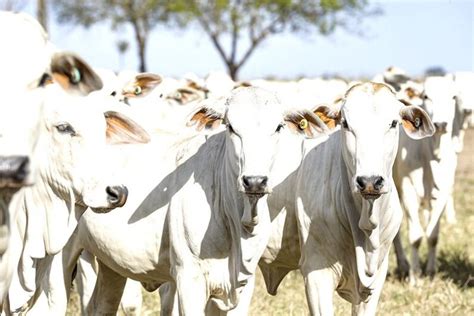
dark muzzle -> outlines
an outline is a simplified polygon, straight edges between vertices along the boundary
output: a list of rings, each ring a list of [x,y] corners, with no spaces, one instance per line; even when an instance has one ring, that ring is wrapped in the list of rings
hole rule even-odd
[[[368,177],[364,176],[357,176],[356,179],[356,186],[362,196],[366,199],[377,199],[382,193],[385,185],[385,181],[383,177],[379,176],[372,176]]]
[[[18,188],[25,185],[27,179],[29,174],[29,158],[26,156],[0,156],[0,188]]]

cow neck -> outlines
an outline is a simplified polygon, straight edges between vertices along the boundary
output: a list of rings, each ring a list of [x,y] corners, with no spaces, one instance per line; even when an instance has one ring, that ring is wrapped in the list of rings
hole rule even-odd
[[[231,285],[230,292],[225,300],[212,299],[218,305],[221,310],[227,310],[236,306],[238,302],[240,293],[242,288],[254,274],[260,257],[264,250],[266,242],[261,236],[260,231],[261,223],[257,225],[251,234],[242,226],[242,217],[246,207],[252,207],[250,213],[258,215],[259,220],[270,223],[268,210],[266,214],[259,209],[266,205],[266,197],[261,199],[252,206],[245,194],[239,191],[239,187],[237,183],[240,171],[235,161],[235,154],[232,146],[226,136],[224,143],[216,160],[216,170],[214,180],[216,184],[214,188],[217,192],[216,196],[218,208],[222,215],[230,235],[229,274]]]
[[[345,214],[348,220],[355,248],[357,274],[361,285],[365,288],[372,288],[372,284],[376,280],[377,272],[385,256],[390,247],[381,247],[381,243],[384,239],[382,235],[384,228],[391,214],[384,214],[388,209],[390,199],[389,194],[385,194],[375,200],[371,201],[364,199],[357,193],[353,193],[349,182],[353,177],[349,170],[345,164],[341,153],[340,163],[342,164],[341,169],[341,182],[343,187],[345,203],[343,202]],[[351,195],[346,193],[351,191]]]
[[[33,225],[27,225],[27,241],[32,242],[31,255],[36,258],[44,257],[44,254],[53,255],[59,252],[65,245],[77,225],[77,222],[80,216],[87,208],[76,204],[76,197],[71,187],[63,187],[61,191],[69,192],[66,198],[64,192],[59,192],[53,189],[55,185],[60,185],[49,175],[41,172],[36,183],[24,191],[24,200],[26,212],[28,219]],[[32,238],[28,238],[29,234]]]

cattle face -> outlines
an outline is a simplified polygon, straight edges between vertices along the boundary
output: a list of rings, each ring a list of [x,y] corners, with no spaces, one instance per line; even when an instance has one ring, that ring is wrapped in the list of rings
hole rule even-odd
[[[271,172],[276,154],[279,150],[279,140],[283,133],[290,131],[308,138],[312,138],[324,133],[327,129],[321,120],[308,110],[285,110],[275,95],[263,89],[254,87],[244,87],[234,90],[226,101],[219,103],[220,107],[215,105],[213,107],[201,106],[193,113],[188,125],[195,125],[198,130],[207,129],[214,129],[224,123],[226,127],[225,138],[226,164],[234,178],[238,190],[247,196],[242,219],[243,225],[250,230],[258,224],[257,208],[256,206],[261,197],[272,192],[272,181]]]
[[[453,150],[452,139],[453,124],[455,115],[455,94],[454,83],[451,75],[441,76],[427,77],[424,82],[423,101],[423,107],[430,116],[435,128],[435,133],[433,136],[434,154],[437,159],[440,159],[444,152]]]
[[[0,12],[0,40],[3,44],[0,53],[0,172],[0,257],[6,250],[8,242],[10,221],[14,220],[15,212],[14,208],[8,208],[12,196],[22,187],[33,183],[35,178],[33,154],[37,141],[39,126],[38,122],[42,110],[41,89],[37,88],[40,78],[49,66],[49,61],[51,50],[46,34],[37,21],[25,14],[19,14],[8,12]]]
[[[348,180],[354,193],[361,194],[363,198],[373,200],[390,191],[391,174],[398,147],[399,123],[401,122],[408,135],[413,138],[421,138],[433,134],[433,126],[426,112],[415,106],[405,106],[397,100],[390,88],[383,84],[369,82],[355,85],[346,93],[344,102],[339,113],[330,112],[328,108],[324,107],[317,108],[316,112],[328,124],[334,119],[342,125],[342,153],[348,173],[353,178]]]
[[[121,114],[111,111],[103,113],[102,108],[113,102],[110,98],[97,94],[79,97],[69,95],[53,84],[48,89],[45,101],[45,113],[42,125],[40,144],[42,151],[41,169],[42,175],[49,183],[51,187],[57,189],[56,193],[65,200],[70,200],[72,196],[77,202],[86,206],[103,210],[108,210],[122,205],[126,202],[127,192],[125,187],[108,182],[113,171],[108,170],[107,144],[139,143],[148,142],[148,134],[135,123]]]

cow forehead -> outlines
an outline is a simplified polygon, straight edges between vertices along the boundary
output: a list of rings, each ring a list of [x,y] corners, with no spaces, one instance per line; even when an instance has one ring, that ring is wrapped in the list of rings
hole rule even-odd
[[[435,97],[438,98],[453,98],[455,94],[454,81],[449,77],[426,77],[424,84],[424,93],[431,98]]]
[[[350,120],[352,125],[355,120],[363,123],[369,120],[383,120],[385,125],[384,119],[395,119],[399,112],[400,105],[392,91],[386,85],[377,83],[364,83],[353,86],[346,94],[344,105],[342,106],[342,110],[346,118]]]
[[[228,104],[226,116],[227,121],[232,125],[234,129],[247,129],[268,129],[266,128],[274,129],[283,119],[283,107],[275,95],[270,92],[260,88],[250,87],[238,89],[232,94],[227,103]]]
[[[49,124],[68,123],[72,125],[76,129],[82,130],[82,134],[98,128],[105,128],[105,121],[103,113],[110,98],[97,94],[93,94],[86,96],[82,96],[70,95],[54,85],[49,85],[45,100],[45,119]]]

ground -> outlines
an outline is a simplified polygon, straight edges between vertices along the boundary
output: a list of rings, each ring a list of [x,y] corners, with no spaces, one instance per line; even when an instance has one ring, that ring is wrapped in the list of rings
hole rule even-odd
[[[441,231],[437,261],[438,273],[432,281],[427,278],[422,279],[417,287],[411,287],[407,283],[401,282],[394,277],[395,257],[392,250],[391,257],[390,274],[384,287],[378,309],[378,315],[474,315],[474,245],[473,241],[474,211],[474,130],[469,130],[466,136],[465,147],[459,158],[454,197],[458,223],[451,225],[446,224],[445,217],[442,218]],[[260,271],[257,275],[257,283],[251,306],[250,315],[261,316],[272,315],[308,315],[302,276],[296,271],[287,276],[281,285],[277,297],[267,294]],[[142,315],[159,315],[159,298],[157,293],[144,293],[144,303]],[[336,315],[350,315],[350,304],[335,295]],[[78,307],[77,295],[73,295],[68,315],[77,315]],[[426,258],[426,242],[421,247],[422,258]]]

